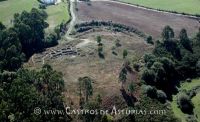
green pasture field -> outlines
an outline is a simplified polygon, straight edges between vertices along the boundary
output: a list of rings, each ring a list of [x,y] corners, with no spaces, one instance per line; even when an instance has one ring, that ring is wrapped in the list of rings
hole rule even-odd
[[[177,102],[177,97],[179,94],[178,92],[178,94],[173,96],[173,101],[171,103],[172,109],[176,117],[181,119],[183,121],[181,122],[186,122],[186,118],[188,115],[183,113],[178,107]],[[200,79],[193,79],[192,82],[186,82],[182,83],[179,89],[179,91],[183,91],[184,90],[188,91],[197,86],[200,86]],[[197,95],[192,98],[192,103],[193,103],[195,108],[194,109],[194,115],[197,116],[198,116],[198,121],[200,122],[199,118],[200,116],[200,102],[199,104],[200,98],[200,93],[197,94]]]
[[[200,0],[118,0],[120,1],[132,4],[135,4],[147,7],[158,9],[170,11],[175,11],[181,13],[195,14],[200,14]]]
[[[11,26],[11,20],[13,19],[13,15],[16,13],[20,13],[24,10],[29,11],[33,8],[38,8],[39,6],[39,2],[36,0],[5,0],[7,1],[0,2],[0,21],[7,26]],[[65,1],[60,3],[57,5],[53,5],[49,6],[45,9],[43,9],[47,12],[48,16],[47,22],[49,23],[49,27],[50,29],[61,23],[63,21],[65,22],[69,20],[70,17],[68,11],[68,4],[66,0]]]

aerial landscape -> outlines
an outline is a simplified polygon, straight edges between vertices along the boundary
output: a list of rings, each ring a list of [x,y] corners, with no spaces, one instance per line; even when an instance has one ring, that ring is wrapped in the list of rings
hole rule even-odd
[[[200,122],[200,11],[200,0],[16,0],[0,0],[0,122]]]

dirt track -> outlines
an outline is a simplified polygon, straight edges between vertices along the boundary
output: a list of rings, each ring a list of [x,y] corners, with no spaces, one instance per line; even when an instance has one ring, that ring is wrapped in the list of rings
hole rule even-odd
[[[165,25],[169,25],[174,28],[175,32],[177,33],[179,32],[181,28],[186,28],[189,34],[191,35],[198,31],[199,26],[200,28],[200,24],[197,20],[186,17],[174,15],[175,14],[170,14],[152,11],[127,5],[105,1],[99,2],[101,1],[94,1],[96,2],[91,2],[91,6],[90,7],[87,3],[81,2],[78,3],[78,7],[79,11],[76,13],[78,16],[78,20],[81,21],[102,20],[108,21],[111,20],[114,22],[119,23],[125,24],[136,28],[146,33],[154,36],[155,37],[159,37],[162,30]]]

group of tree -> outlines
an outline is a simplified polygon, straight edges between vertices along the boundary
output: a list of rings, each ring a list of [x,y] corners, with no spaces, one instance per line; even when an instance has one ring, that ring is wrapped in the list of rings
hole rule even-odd
[[[56,33],[48,37],[49,41],[45,36],[45,28],[49,26],[46,22],[47,15],[44,11],[33,8],[30,12],[23,11],[21,14],[15,14],[12,25],[8,29],[0,21],[0,121],[4,122],[13,121],[22,121],[26,122],[31,121],[35,121],[39,122],[46,121],[66,121],[72,119],[67,115],[65,114],[65,110],[63,102],[62,93],[64,89],[64,82],[62,78],[62,74],[54,70],[48,65],[44,65],[42,69],[37,71],[24,69],[22,67],[23,62],[27,60],[34,53],[41,51],[45,48],[53,43],[55,44],[59,33],[54,32]],[[57,110],[63,110],[63,113],[54,115],[53,113],[45,114],[43,110]],[[34,114],[34,110],[38,106],[41,110],[41,115]]]
[[[45,38],[45,30],[48,26],[48,24],[45,20],[47,19],[47,13],[41,10],[40,10],[33,8],[30,12],[24,11],[20,14],[18,14],[18,13],[14,15],[13,24],[10,28],[6,28],[0,21],[0,59],[1,57],[0,64],[0,70],[7,70],[12,71],[19,68],[23,62],[24,61],[28,59],[32,54],[43,50],[43,49],[47,47],[56,45],[59,34],[60,33],[56,33],[56,31]]]
[[[2,122],[11,121],[33,121],[37,122],[48,121],[64,121],[62,122],[72,119],[67,115],[65,114],[65,110],[63,102],[62,93],[64,89],[64,82],[62,78],[62,74],[52,69],[50,65],[44,65],[41,70],[37,71],[34,70],[20,69],[16,72],[11,72],[5,71],[1,73],[0,74],[0,119]],[[61,114],[45,114],[44,110],[61,110],[64,112]],[[38,115],[34,113],[34,109],[38,106],[41,110],[41,114]]]
[[[75,25],[76,32],[84,32],[94,28],[95,27],[109,27],[109,29],[111,29],[116,32],[131,32],[136,34],[140,36],[141,37],[146,37],[146,35],[144,33],[133,27],[128,26],[123,24],[117,23],[115,23],[111,21],[97,21],[93,20],[89,22],[86,22],[78,24]]]
[[[98,46],[98,53],[99,57],[104,59],[105,57],[104,58],[103,45],[101,36],[97,36],[97,40],[96,38]]]
[[[187,31],[184,29],[181,30],[178,39],[175,38],[175,34],[173,30],[170,26],[166,26],[163,31],[162,34],[162,40],[155,43],[155,47],[153,50],[153,52],[144,56],[144,60],[145,64],[144,69],[142,74],[142,78],[146,83],[147,84],[155,87],[158,89],[163,90],[167,95],[169,99],[176,88],[177,84],[178,85],[180,80],[184,80],[188,78],[192,78],[197,77],[200,75],[200,52],[199,54],[200,48],[200,31],[196,34],[195,38],[190,39],[187,34]]]

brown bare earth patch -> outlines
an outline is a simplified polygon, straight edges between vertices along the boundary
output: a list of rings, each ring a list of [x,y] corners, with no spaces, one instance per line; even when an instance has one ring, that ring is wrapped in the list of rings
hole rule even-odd
[[[41,61],[46,54],[52,53],[52,49],[55,52],[59,52],[58,50],[69,45],[73,47],[79,46],[78,50],[79,55],[63,55],[53,58],[46,56],[45,61],[43,62],[50,64],[54,69],[63,73],[63,75],[66,87],[65,97],[68,105],[72,105],[74,107],[78,107],[79,103],[78,86],[78,81],[77,83],[79,77],[89,76],[93,80],[94,94],[92,100],[99,94],[104,98],[108,99],[108,103],[111,96],[111,99],[113,95],[122,99],[123,99],[120,89],[121,89],[121,84],[118,79],[119,73],[122,67],[124,61],[123,56],[123,50],[126,49],[128,50],[128,55],[130,62],[134,59],[140,59],[143,55],[143,54],[152,50],[152,46],[145,43],[144,39],[134,34],[132,36],[121,33],[114,33],[110,31],[102,29],[104,30],[100,30],[88,33],[79,34],[75,36],[79,39],[71,41],[65,44],[60,44],[57,46],[49,49],[41,54],[35,54],[26,65],[28,67],[33,68],[31,67],[37,68],[42,66],[42,61]],[[101,59],[98,55],[97,50],[98,48],[96,40],[97,35],[99,35],[102,37],[103,49],[105,59]],[[127,87],[130,82],[138,83],[138,73],[134,71],[133,73],[129,73],[128,76]],[[119,39],[121,46],[116,48],[116,40]],[[112,54],[113,49],[117,54],[117,55]],[[138,91],[135,96],[138,97],[139,93]],[[36,61],[34,66],[32,60]]]
[[[165,25],[169,25],[174,29],[176,33],[180,33],[178,32],[183,28],[187,29],[187,30],[190,36],[191,35],[198,31],[199,26],[200,28],[200,23],[195,19],[190,18],[173,14],[158,12],[143,9],[123,4],[116,3],[107,1],[93,1],[90,6],[86,3],[82,2],[78,2],[78,12],[77,10],[78,19],[81,23],[81,21],[101,20],[108,21],[112,21],[116,23],[119,23],[134,27],[146,33],[154,36],[155,37],[160,37],[160,34]]]

